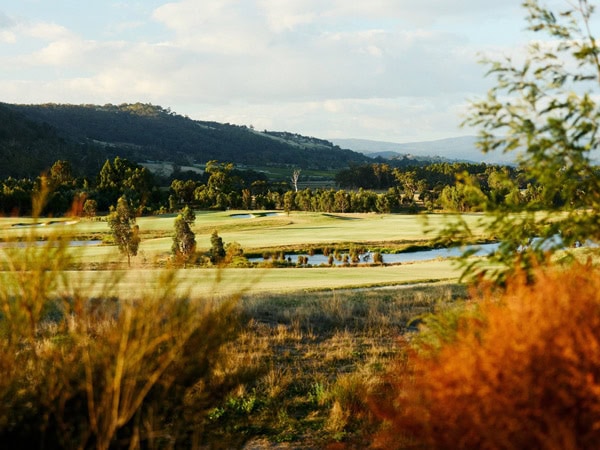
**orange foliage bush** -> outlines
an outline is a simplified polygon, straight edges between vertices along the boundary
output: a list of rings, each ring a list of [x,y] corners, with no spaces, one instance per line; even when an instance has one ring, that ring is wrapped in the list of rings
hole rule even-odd
[[[374,409],[386,422],[385,430],[375,437],[374,448],[484,449],[585,449],[600,448],[600,270],[589,266],[577,266],[565,271],[556,268],[540,269],[534,285],[528,284],[524,277],[517,276],[509,282],[507,290],[499,295],[487,290],[476,298],[479,312],[476,316],[465,315],[454,340],[433,351],[408,345],[408,354],[396,364],[386,381],[386,387],[371,399]]]

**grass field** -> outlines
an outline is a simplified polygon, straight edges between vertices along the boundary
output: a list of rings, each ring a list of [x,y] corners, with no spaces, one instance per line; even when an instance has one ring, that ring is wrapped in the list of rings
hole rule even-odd
[[[434,236],[425,232],[424,216],[414,215],[385,215],[369,214],[277,213],[239,211],[211,212],[197,212],[194,229],[199,253],[209,250],[211,233],[216,229],[225,243],[238,242],[247,255],[282,249],[291,252],[327,246],[360,244],[372,249],[385,249],[396,251],[408,246],[427,244]],[[365,286],[377,286],[457,279],[459,272],[450,260],[434,260],[426,262],[380,267],[367,266],[343,268],[315,267],[311,268],[259,269],[240,269],[189,268],[180,272],[182,289],[190,288],[204,292],[220,290],[230,292],[246,290],[267,292],[303,290],[334,289]],[[74,258],[80,270],[77,276],[83,280],[102,277],[96,269],[105,267],[124,268],[122,259],[114,245],[110,245],[110,235],[107,223],[101,217],[94,220],[41,219],[36,223],[28,218],[2,218],[0,222],[0,235],[5,241],[20,240],[33,236],[37,239],[47,239],[55,235],[67,235],[72,240],[103,241],[95,245],[72,248]],[[138,218],[142,239],[138,255],[133,261],[132,269],[124,271],[120,289],[122,295],[139,290],[135,286],[151,287],[158,268],[164,268],[169,260],[175,214]],[[439,229],[449,217],[443,215],[428,215],[428,228]],[[464,216],[466,220],[474,221],[478,216]]]
[[[333,268],[320,267],[308,268],[281,268],[275,269],[247,268],[216,269],[218,268],[187,269],[178,271],[179,289],[181,293],[189,292],[193,296],[208,294],[225,295],[244,293],[288,293],[296,291],[311,291],[368,287],[380,287],[444,281],[448,282],[457,280],[460,273],[451,260],[434,260],[410,264],[381,267]],[[114,294],[122,298],[126,298],[139,296],[141,291],[152,291],[159,288],[159,269],[133,268],[119,271],[119,284],[115,288]],[[81,270],[68,272],[73,283],[86,287],[87,293],[94,294],[94,288],[103,293],[105,284],[113,279],[114,271]]]
[[[0,262],[4,271],[0,272],[0,300],[4,299],[3,311],[9,311],[15,297],[41,318],[34,328],[59,333],[46,341],[34,334],[32,349],[73,342],[104,342],[95,330],[112,330],[106,341],[109,356],[120,339],[121,322],[115,322],[115,306],[140,315],[140,328],[148,331],[149,343],[155,342],[155,333],[146,323],[171,330],[173,340],[180,335],[171,315],[161,316],[175,298],[206,305],[226,303],[233,297],[239,325],[223,350],[224,360],[216,369],[217,379],[228,378],[231,369],[248,367],[255,375],[237,383],[234,390],[216,399],[204,423],[203,437],[209,448],[330,448],[330,443],[347,442],[351,448],[363,448],[371,430],[364,394],[399,352],[398,337],[409,329],[412,320],[466,297],[466,288],[456,283],[459,272],[450,259],[381,266],[278,268],[237,268],[191,267],[177,271],[170,283],[168,263],[175,215],[139,218],[142,239],[139,252],[130,269],[111,243],[106,220],[43,219],[37,222],[24,218],[0,218]],[[211,232],[216,229],[225,242],[238,242],[248,254],[271,250],[359,244],[372,248],[399,250],[409,245],[426,244],[434,237],[424,232],[423,217],[403,215],[293,213],[272,215],[262,212],[231,211],[227,212],[198,212],[194,229],[200,253],[209,249]],[[84,333],[80,335],[74,319],[66,318],[63,327],[45,325],[45,313],[54,321],[61,317],[60,309],[31,308],[30,298],[69,303],[83,298],[85,307],[71,311],[85,315],[81,324],[91,323],[92,340]],[[55,357],[46,361],[61,377],[78,364]],[[72,241],[99,241],[94,246],[59,246],[51,238],[60,236]],[[25,379],[46,381],[46,377],[22,376],[17,370],[11,380],[17,385]],[[15,368],[46,362],[34,351],[28,363],[15,364]],[[446,217],[439,215],[429,216],[429,227],[441,227]],[[143,335],[130,334],[132,350],[145,343]],[[112,373],[111,358],[100,358],[101,366]],[[151,311],[143,317],[145,305],[157,304],[157,315]],[[12,383],[0,388],[11,399]],[[196,323],[196,316],[181,317],[184,323]],[[85,419],[85,415],[68,418],[70,423]],[[207,322],[207,333],[220,333]],[[5,356],[24,353],[7,349]],[[20,245],[22,240],[37,242],[33,245]],[[62,350],[56,354],[62,357],[71,353]],[[154,356],[133,360],[153,361]],[[27,330],[28,320],[18,323]],[[74,380],[79,380],[79,372],[73,371]],[[55,399],[46,399],[48,405],[54,405]]]
[[[199,211],[196,215],[196,222],[193,229],[197,236],[197,241],[202,249],[203,235],[209,236],[215,228],[226,242],[237,241],[248,251],[282,246],[350,242],[378,242],[401,243],[423,242],[431,239],[433,234],[425,232],[424,219],[428,220],[427,228],[437,230],[452,216],[438,214],[424,215],[374,214],[338,214],[293,212],[288,215],[284,213],[268,213],[260,211],[237,211],[215,212]],[[98,236],[107,235],[109,231],[106,222],[99,218],[95,220],[39,219],[41,226],[33,227],[24,226],[34,224],[31,218],[1,218],[0,223],[0,237],[7,239],[22,236],[34,229],[36,234],[42,237],[58,232],[66,232],[75,236]],[[145,244],[153,244],[157,250],[163,245],[163,250],[167,252],[171,242],[161,242],[155,243],[154,240],[163,238],[170,241],[173,232],[174,214],[157,216],[142,217],[137,220]],[[467,222],[474,223],[479,216],[475,215],[462,215]],[[253,214],[252,218],[237,218],[237,215]]]

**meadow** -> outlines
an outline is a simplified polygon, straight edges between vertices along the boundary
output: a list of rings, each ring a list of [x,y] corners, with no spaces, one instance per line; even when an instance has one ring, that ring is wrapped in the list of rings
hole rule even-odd
[[[77,417],[82,429],[73,430],[70,442],[98,448],[113,448],[136,437],[148,448],[166,448],[170,445],[203,446],[210,448],[267,448],[284,443],[292,448],[323,448],[334,442],[363,446],[376,426],[364,396],[400,350],[399,337],[413,329],[423,315],[445,308],[467,297],[466,288],[456,282],[459,274],[452,261],[439,259],[409,264],[375,266],[279,268],[255,267],[191,267],[176,270],[169,265],[174,215],[138,218],[142,242],[130,269],[113,244],[104,218],[90,220],[6,218],[0,220],[2,243],[1,303],[3,314],[15,320],[0,322],[2,335],[32,336],[26,339],[3,340],[0,351],[8,363],[1,369],[0,398],[7,406],[0,413],[0,438],[21,440],[35,435],[31,423],[44,430]],[[426,232],[423,216],[358,214],[277,213],[231,211],[197,213],[194,228],[199,252],[208,251],[211,233],[216,229],[225,242],[238,242],[247,254],[317,250],[325,246],[345,248],[354,244],[389,252],[432,245],[433,236]],[[143,400],[123,411],[114,401],[116,393],[129,389]],[[433,214],[426,225],[431,228],[443,226],[448,217]],[[190,392],[175,389],[191,380],[190,371],[198,378]],[[140,395],[129,379],[151,385]],[[164,422],[156,407],[179,420]],[[133,421],[138,415],[149,430],[141,429]],[[72,406],[71,399],[88,398],[88,408],[79,400]],[[193,411],[177,412],[183,403]],[[55,410],[60,401],[71,407]],[[40,412],[24,405],[39,404]],[[90,391],[98,405],[89,404]],[[106,416],[104,429],[96,423]],[[173,432],[179,426],[183,431],[181,437]],[[118,349],[115,359],[106,357]],[[14,399],[15,390],[25,393]],[[154,442],[151,436],[163,436]]]
[[[236,242],[241,246],[246,256],[257,256],[282,252],[290,254],[315,251],[319,253],[324,247],[339,248],[343,251],[356,244],[373,251],[397,252],[412,248],[428,248],[435,236],[435,232],[426,232],[426,228],[435,231],[444,225],[449,217],[444,215],[427,215],[427,226],[423,215],[333,214],[293,212],[289,214],[258,211],[226,211],[214,212],[198,211],[193,229],[196,235],[197,251],[201,253],[209,251],[211,234],[215,229],[226,244]],[[6,246],[15,241],[31,238],[42,240],[58,235],[66,236],[76,243],[71,249],[75,264],[73,268],[82,283],[112,276],[99,269],[122,270],[120,296],[136,291],[136,284],[150,287],[156,278],[155,271],[169,266],[175,214],[137,218],[142,241],[138,255],[133,259],[133,269],[127,269],[123,258],[112,243],[109,228],[104,218],[86,219],[50,219],[0,218],[0,234]],[[190,267],[180,273],[181,289],[186,290],[192,288],[201,292],[221,292],[225,294],[242,291],[263,292],[289,292],[299,290],[321,290],[456,280],[460,273],[451,260],[436,259],[399,265],[374,266],[362,264],[355,267],[311,267],[306,269],[288,268],[268,269],[264,267],[252,268],[202,268]],[[475,220],[477,216],[464,215],[465,220]]]
[[[556,410],[543,409],[553,423],[570,415],[570,394],[579,395],[582,403],[596,394],[585,391],[589,373],[584,366],[575,385],[557,393],[554,372],[570,381],[574,369],[569,364],[574,350],[591,359],[597,356],[598,340],[588,339],[597,328],[597,269],[579,266],[565,276],[549,271],[533,307],[543,317],[523,327],[532,311],[514,303],[515,320],[506,317],[495,292],[479,285],[477,291],[457,282],[460,273],[453,260],[441,259],[402,264],[296,267],[269,267],[269,262],[243,267],[193,265],[183,268],[171,264],[170,251],[175,215],[138,218],[142,241],[130,268],[115,248],[105,219],[4,218],[0,220],[0,406],[0,441],[9,446],[56,448],[214,448],[219,449],[312,448],[413,448],[421,441],[425,448],[447,448],[459,435],[507,442],[504,431],[521,425],[520,434],[534,440],[540,435],[522,419],[498,430],[497,422],[514,416],[494,407],[512,400],[518,413],[535,386],[542,402],[550,396]],[[456,216],[290,213],[227,211],[198,213],[194,227],[199,253],[207,252],[215,229],[226,243],[238,242],[247,254],[319,251],[324,247],[343,249],[358,245],[374,251],[395,252],[435,246],[434,233]],[[548,342],[541,354],[551,359],[541,367],[535,352],[516,352],[529,336],[533,350]],[[524,277],[516,297],[509,292],[507,300],[532,297],[536,289]],[[578,311],[570,311],[581,302],[562,301],[577,296],[585,283],[591,300]],[[480,314],[502,327],[486,348],[479,339],[483,334],[496,332]],[[504,367],[518,393],[513,396],[495,372]],[[444,425],[456,419],[456,404],[464,411],[486,405],[448,428]],[[543,337],[537,337],[537,322],[551,325]],[[498,381],[491,401],[486,377]],[[465,214],[461,218],[474,224],[482,216]],[[586,411],[576,417],[589,430]],[[586,335],[568,326],[591,326]],[[546,302],[556,296],[557,305],[547,309]],[[481,364],[472,364],[472,355],[477,352]],[[480,295],[490,303],[479,309]],[[462,353],[456,362],[455,343]],[[482,388],[469,388],[481,379]],[[469,422],[480,413],[483,421]],[[450,373],[460,382],[448,382]],[[430,430],[431,417],[438,426]]]

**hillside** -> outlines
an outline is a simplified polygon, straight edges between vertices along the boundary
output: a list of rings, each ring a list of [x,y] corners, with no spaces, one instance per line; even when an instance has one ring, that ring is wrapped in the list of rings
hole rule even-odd
[[[61,136],[57,129],[45,123],[36,122],[28,119],[22,114],[0,104],[0,162],[0,177],[5,178],[9,176],[18,177],[25,177],[36,176],[45,171],[58,159],[66,159],[77,162],[76,168],[81,173],[91,173],[97,170],[110,155],[104,148],[88,143],[79,143],[68,138]]]
[[[371,157],[379,156],[385,159],[400,159],[407,157],[417,159],[426,158],[456,161],[464,161],[480,163],[509,164],[513,162],[512,155],[503,154],[499,152],[484,154],[475,146],[476,139],[473,135],[439,140],[421,142],[399,143],[357,139],[332,139],[334,144],[363,153]]]
[[[4,119],[0,133],[0,155],[5,163],[1,175],[22,176],[48,168],[53,161],[60,158],[72,160],[74,166],[84,168],[103,163],[107,157],[119,156],[138,162],[153,160],[168,161],[183,165],[217,160],[241,164],[287,166],[309,169],[337,169],[346,167],[351,163],[361,163],[368,159],[362,154],[349,150],[344,150],[328,141],[288,133],[260,132],[244,126],[193,120],[158,106],[137,103],[118,105],[61,105],[57,104],[29,105],[0,104],[0,113]],[[26,161],[35,155],[35,161]]]

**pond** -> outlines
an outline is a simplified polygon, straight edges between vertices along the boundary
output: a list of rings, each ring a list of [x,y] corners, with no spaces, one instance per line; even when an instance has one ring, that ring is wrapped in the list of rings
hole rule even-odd
[[[463,248],[459,247],[432,249],[401,253],[389,254],[382,254],[384,263],[389,264],[406,263],[431,260],[441,258],[458,257],[466,250],[477,247],[480,249],[474,255],[483,256],[492,253],[498,248],[499,243],[492,243],[476,246],[468,246]],[[307,255],[309,254],[287,254],[285,259],[290,258],[292,263],[296,263],[299,256],[308,258],[308,264],[315,265],[327,265],[329,257],[322,254]],[[360,255],[360,263],[368,263],[372,262],[373,255],[371,251]],[[261,262],[266,261],[261,257],[249,258],[249,262]],[[334,264],[339,265],[344,263],[334,259]]]
[[[54,220],[52,221],[40,222],[36,222],[16,223],[12,224],[11,227],[18,228],[46,227],[49,226],[64,226],[77,224],[79,220],[67,220],[69,221],[61,220]]]

